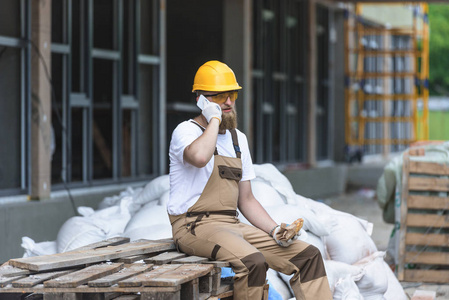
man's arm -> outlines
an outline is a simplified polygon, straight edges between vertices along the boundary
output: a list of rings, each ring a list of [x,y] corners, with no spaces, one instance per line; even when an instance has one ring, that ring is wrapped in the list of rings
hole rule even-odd
[[[216,118],[212,118],[206,128],[202,135],[200,136],[189,145],[185,149],[183,155],[184,161],[198,168],[201,168],[207,165],[211,158],[214,153],[217,141],[220,120]]]
[[[269,215],[266,211],[253,195],[250,181],[249,180],[245,181],[241,181],[239,184],[239,196],[238,205],[239,209],[250,223],[267,233],[269,233],[277,224]]]

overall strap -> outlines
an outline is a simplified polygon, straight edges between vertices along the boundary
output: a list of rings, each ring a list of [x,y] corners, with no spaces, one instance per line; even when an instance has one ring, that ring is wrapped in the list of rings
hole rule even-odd
[[[202,126],[195,121],[191,120],[192,123],[196,125],[204,132],[205,130]],[[216,146],[215,148],[214,155],[218,155],[218,152]]]
[[[241,152],[239,146],[238,140],[237,133],[235,129],[230,130],[230,131],[232,138],[234,149],[236,153],[236,157],[239,158],[241,158]]]

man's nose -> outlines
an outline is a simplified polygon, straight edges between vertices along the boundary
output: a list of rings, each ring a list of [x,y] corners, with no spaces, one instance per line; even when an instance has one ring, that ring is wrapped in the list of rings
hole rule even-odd
[[[230,106],[232,103],[231,98],[230,100],[230,96],[228,96],[225,102],[226,105]]]

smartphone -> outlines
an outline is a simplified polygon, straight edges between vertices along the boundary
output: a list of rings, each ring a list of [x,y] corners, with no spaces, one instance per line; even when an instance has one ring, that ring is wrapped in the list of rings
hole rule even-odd
[[[198,101],[197,100],[197,105],[202,111],[203,109],[205,104],[209,103],[209,100],[205,97],[202,95],[200,95]]]

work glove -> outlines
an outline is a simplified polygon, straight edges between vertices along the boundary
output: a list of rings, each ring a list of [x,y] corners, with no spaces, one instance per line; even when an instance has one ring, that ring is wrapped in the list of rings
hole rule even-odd
[[[277,243],[279,245],[283,247],[287,247],[291,245],[299,236],[300,234],[300,230],[302,227],[304,222],[302,218],[299,218],[291,224],[288,224],[282,223],[276,227],[273,231],[273,232],[272,236]]]
[[[222,118],[222,111],[220,107],[217,103],[207,101],[209,102],[205,103],[202,112],[203,116],[205,117],[208,123],[210,123],[210,120],[213,118],[217,118],[221,124]]]

